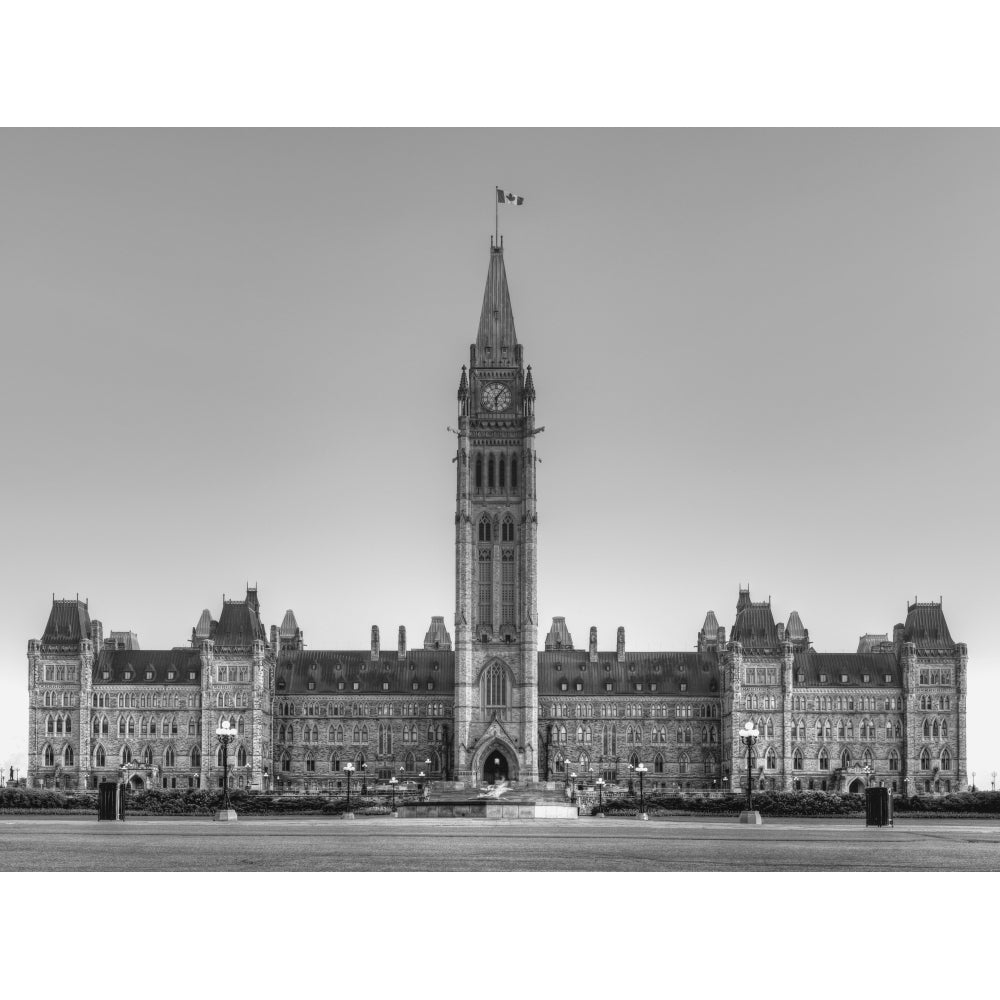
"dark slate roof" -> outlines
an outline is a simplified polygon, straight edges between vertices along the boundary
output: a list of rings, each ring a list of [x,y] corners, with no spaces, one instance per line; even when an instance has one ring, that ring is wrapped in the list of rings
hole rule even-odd
[[[42,643],[53,644],[77,643],[83,639],[91,638],[91,624],[87,604],[76,599],[69,600],[53,599],[51,611],[42,638]]]
[[[818,653],[810,651],[794,653],[793,682],[797,687],[820,686],[840,687],[845,683],[841,679],[844,674],[848,677],[846,684],[875,687],[899,687],[902,683],[901,671],[894,653]],[[866,683],[861,679],[867,673],[871,679]],[[804,681],[798,682],[799,674],[804,674]],[[820,675],[826,675],[826,682],[820,680]],[[887,674],[891,677],[889,681],[884,680]]]
[[[283,651],[279,654],[275,680],[275,696],[302,694],[424,694],[428,692],[427,682],[433,682],[433,693],[451,695],[454,689],[454,652],[447,650],[409,650],[404,659],[400,659],[396,651],[382,652],[378,660],[372,660],[370,648],[362,651],[296,650]],[[346,683],[343,691],[337,687],[340,681]],[[352,687],[355,681],[360,685],[356,692]],[[309,681],[315,681],[315,688],[310,690]],[[414,681],[419,685],[417,691],[412,690]],[[389,683],[388,690],[382,689],[385,682]]]
[[[201,682],[201,660],[198,652],[184,646],[168,650],[116,650],[104,649],[95,660],[93,671],[94,684],[111,685],[123,684],[156,686],[161,685],[199,686]],[[146,674],[151,667],[153,674],[152,678],[147,679]],[[171,680],[168,674],[173,668],[175,675]],[[131,678],[126,678],[126,672],[131,672]],[[105,672],[109,673],[110,677],[104,678]],[[189,677],[193,671],[196,677]]]
[[[915,603],[907,606],[907,615],[904,627],[904,641],[915,643],[918,649],[933,650],[951,650],[954,646],[943,612],[941,603]]]
[[[573,649],[573,640],[567,626],[565,617],[553,617],[551,627],[545,638],[545,650],[553,650],[559,647],[565,649]]]
[[[540,696],[571,694],[594,697],[612,695],[659,696],[668,695],[689,697],[718,694],[719,672],[717,656],[713,653],[681,652],[626,652],[620,663],[615,652],[598,653],[597,663],[590,663],[587,651],[559,650],[538,653],[538,683]],[[565,693],[559,686],[564,679],[570,685]],[[613,685],[611,693],[604,686],[610,681]],[[635,691],[636,683],[642,683],[642,691]],[[582,690],[576,691],[577,681],[583,684]],[[681,683],[688,686],[682,692]],[[655,682],[655,692],[650,689]]]
[[[294,638],[298,635],[299,629],[293,610],[287,609],[279,629],[279,635],[283,638]]]
[[[478,364],[500,363],[502,347],[508,348],[507,363],[514,364],[514,348],[517,343],[502,249],[492,246],[481,314],[476,341],[476,355]],[[486,347],[492,348],[487,354]]]
[[[250,646],[254,640],[267,641],[267,635],[257,609],[248,596],[246,600],[224,601],[223,609],[212,636],[217,646],[228,647],[243,647]]]
[[[769,602],[746,602],[738,613],[730,634],[730,640],[740,642],[747,651],[767,649],[776,650],[780,645],[775,623]]]
[[[706,637],[714,638],[717,634],[719,627],[719,623],[714,611],[710,610],[706,615],[702,630]]]

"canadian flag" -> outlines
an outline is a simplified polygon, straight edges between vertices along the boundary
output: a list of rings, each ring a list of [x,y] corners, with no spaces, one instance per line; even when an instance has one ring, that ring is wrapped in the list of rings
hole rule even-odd
[[[524,198],[509,192],[505,194],[505,192],[501,189],[497,188],[497,200],[499,204],[517,205],[519,206],[524,203]]]

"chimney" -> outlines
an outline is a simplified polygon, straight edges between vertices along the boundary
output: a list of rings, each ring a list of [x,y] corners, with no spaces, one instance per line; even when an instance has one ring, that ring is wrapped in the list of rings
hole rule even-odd
[[[272,624],[270,628],[270,643],[272,652],[276,658],[280,654],[280,634],[277,626]]]
[[[783,642],[785,637],[785,627],[784,623],[780,622],[777,625],[777,632],[779,643]]]
[[[371,628],[371,650],[370,659],[376,661],[380,659],[380,648],[379,629],[377,625],[373,625]]]
[[[400,625],[398,631],[398,658],[403,661],[406,657],[406,629],[404,625]]]
[[[598,661],[597,646],[597,629],[595,625],[590,628],[589,649],[589,662],[594,663]]]
[[[618,627],[617,634],[617,662],[624,662],[625,648],[625,632],[624,627]]]
[[[94,619],[91,622],[91,633],[94,651],[95,656],[99,656],[103,646],[103,625],[100,620]]]

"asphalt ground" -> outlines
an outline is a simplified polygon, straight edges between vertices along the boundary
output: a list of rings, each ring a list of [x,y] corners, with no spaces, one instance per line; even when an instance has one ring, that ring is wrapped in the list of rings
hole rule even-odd
[[[902,820],[893,828],[866,828],[861,820],[768,820],[760,827],[741,826],[733,819],[593,819],[553,821],[497,821],[442,819],[405,820],[386,818],[247,818],[227,825],[200,818],[131,818],[123,822],[98,822],[87,817],[44,818],[0,817],[0,871],[610,871],[1000,871],[1000,820]]]

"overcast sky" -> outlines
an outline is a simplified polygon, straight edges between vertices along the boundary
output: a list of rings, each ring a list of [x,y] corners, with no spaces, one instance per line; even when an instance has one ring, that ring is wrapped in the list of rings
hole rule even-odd
[[[624,624],[628,649],[689,650],[709,608],[730,628],[740,582],[773,604],[777,621],[798,609],[818,651],[854,651],[863,632],[890,632],[912,599],[943,599],[952,636],[969,644],[969,766],[982,786],[1000,762],[990,723],[1000,684],[993,642],[998,497],[996,392],[1000,139],[995,132],[932,131],[0,132],[1,459],[3,464],[0,683],[0,764],[26,765],[26,641],[42,634],[52,597],[85,596],[107,630],[135,630],[144,649],[186,644],[200,613],[257,581],[268,625],[293,607],[310,648],[366,648],[373,622],[391,644],[401,623],[416,646],[436,613],[453,629],[455,389],[479,320],[497,185],[525,196],[524,206],[500,211],[515,324],[539,394],[539,601],[543,636],[553,615],[564,615],[578,646],[596,624],[603,649]]]

